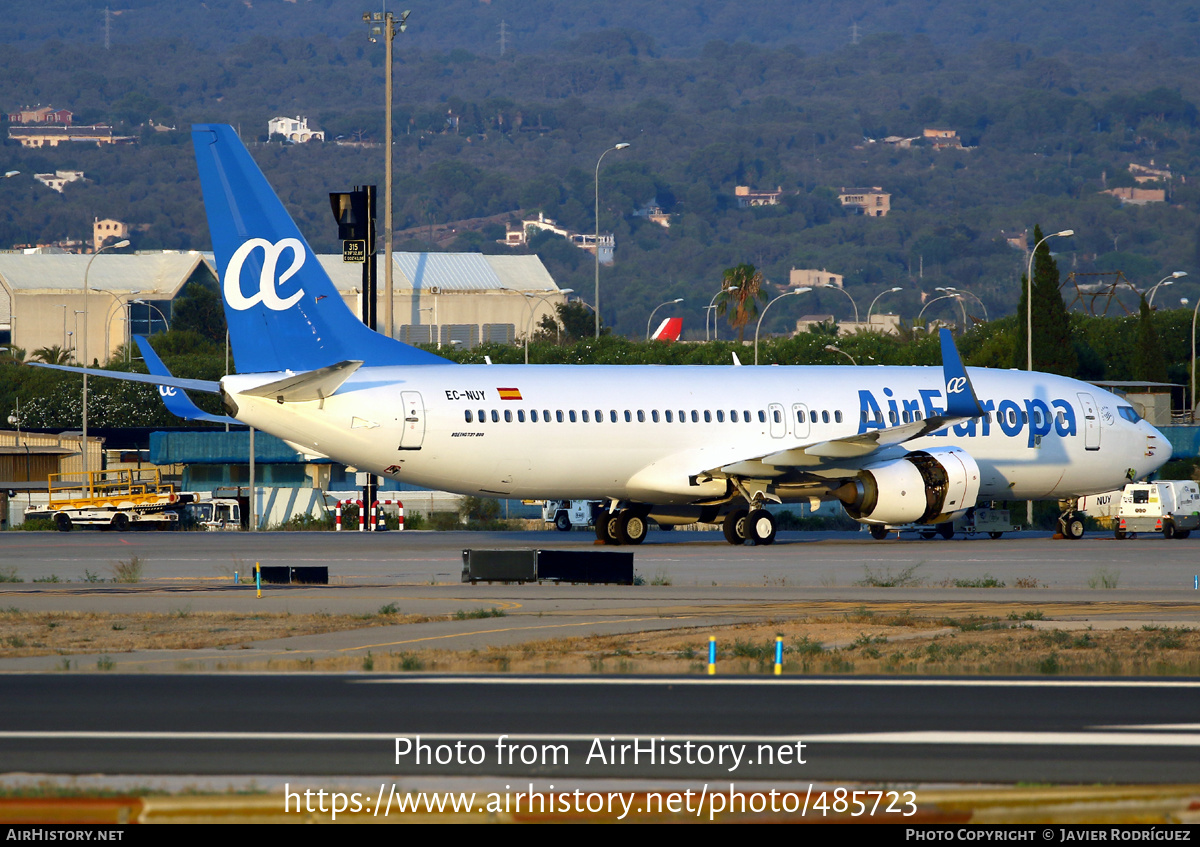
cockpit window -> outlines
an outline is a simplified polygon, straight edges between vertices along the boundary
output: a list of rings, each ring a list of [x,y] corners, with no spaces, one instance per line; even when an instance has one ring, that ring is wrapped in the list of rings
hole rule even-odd
[[[1124,419],[1132,423],[1137,423],[1141,418],[1133,407],[1129,406],[1118,406],[1118,414]]]

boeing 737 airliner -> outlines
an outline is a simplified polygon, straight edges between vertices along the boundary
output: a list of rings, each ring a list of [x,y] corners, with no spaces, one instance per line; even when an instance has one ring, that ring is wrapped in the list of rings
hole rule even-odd
[[[950,336],[942,330],[942,367],[697,367],[529,365],[460,365],[372,331],[354,317],[231,126],[198,124],[193,137],[237,371],[217,383],[164,376],[120,375],[169,387],[218,392],[235,419],[312,451],[381,475],[432,488],[489,497],[603,500],[609,508],[597,523],[597,536],[611,544],[636,544],[644,540],[649,523],[720,522],[729,543],[772,543],[776,526],[767,503],[837,500],[854,519],[878,529],[891,524],[942,523],[989,499],[1051,499],[1065,502],[1061,526],[1068,538],[1082,535],[1084,525],[1073,509],[1075,497],[1112,490],[1158,469],[1172,455],[1169,442],[1122,398],[1080,381],[1048,374],[964,368]]]

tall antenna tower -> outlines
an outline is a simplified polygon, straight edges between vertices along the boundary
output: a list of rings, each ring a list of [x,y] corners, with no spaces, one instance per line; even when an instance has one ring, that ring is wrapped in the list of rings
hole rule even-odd
[[[499,39],[500,47],[500,54],[502,58],[505,55],[507,43],[507,28],[506,21],[502,20],[500,27],[500,35]]]
[[[851,43],[855,45],[859,44],[860,38],[859,28],[857,23],[853,23],[851,27]]]

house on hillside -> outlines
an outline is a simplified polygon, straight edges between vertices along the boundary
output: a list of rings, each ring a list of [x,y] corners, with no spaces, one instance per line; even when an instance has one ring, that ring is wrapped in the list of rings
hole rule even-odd
[[[94,144],[100,146],[107,144],[136,144],[139,139],[135,136],[117,136],[111,127],[102,125],[88,126],[58,126],[52,125],[30,126],[9,126],[8,138],[30,148],[55,147],[70,143]]]
[[[782,194],[782,189],[779,185],[775,191],[762,191],[754,190],[747,186],[735,186],[735,195],[739,208],[745,208],[757,206],[772,206],[779,205]]]
[[[1099,191],[1117,198],[1123,205],[1145,205],[1150,203],[1165,202],[1166,196],[1166,189],[1148,189],[1132,187],[1118,187]]]
[[[24,107],[8,115],[8,121],[13,124],[35,125],[40,124],[52,124],[62,126],[71,126],[73,113],[65,109],[56,110],[49,106],[38,106],[36,107]]]
[[[931,143],[935,150],[940,149],[962,149],[963,145],[955,130],[951,129],[929,128],[925,128],[923,132],[923,136],[925,140]]]
[[[868,188],[852,187],[843,187],[839,189],[839,201],[843,207],[853,207],[857,213],[873,217],[882,217],[887,215],[890,210],[890,193],[884,192],[882,188],[878,186]]]
[[[307,117],[298,116],[294,118],[284,117],[276,117],[269,120],[268,125],[268,137],[275,136],[281,136],[292,142],[301,143],[312,141],[325,141],[324,131],[309,128]]]
[[[819,270],[813,269],[801,269],[791,268],[789,276],[788,288],[808,287],[812,288],[827,287],[844,288],[844,277],[839,274],[831,273],[824,269]]]
[[[59,170],[52,173],[38,174],[34,174],[34,179],[46,186],[59,193],[63,193],[63,189],[66,184],[84,179],[84,172],[80,171],[71,171]]]

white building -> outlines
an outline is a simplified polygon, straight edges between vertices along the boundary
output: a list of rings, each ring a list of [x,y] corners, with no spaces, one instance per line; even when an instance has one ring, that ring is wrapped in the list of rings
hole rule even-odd
[[[295,143],[302,143],[310,141],[325,141],[325,132],[309,128],[306,117],[298,116],[294,118],[284,117],[275,117],[268,121],[268,136],[282,136]]]

